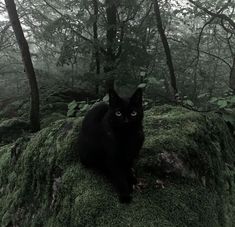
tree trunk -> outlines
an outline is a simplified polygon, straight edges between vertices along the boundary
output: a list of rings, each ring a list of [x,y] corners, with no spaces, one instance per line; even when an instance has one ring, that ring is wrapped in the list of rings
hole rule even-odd
[[[15,34],[17,42],[21,51],[22,59],[27,77],[29,81],[31,97],[31,103],[30,118],[31,130],[34,132],[40,130],[40,126],[39,107],[39,95],[36,77],[35,73],[31,59],[31,56],[29,50],[28,44],[25,38],[19,19],[14,0],[5,0],[6,7],[8,12],[9,18]]]
[[[117,31],[117,7],[115,3],[117,1],[113,0],[106,0],[106,6],[107,26],[107,31],[106,35],[107,39],[107,47],[106,60],[104,68],[104,72],[106,73],[106,81],[105,83],[106,89],[114,88],[114,74],[113,72],[115,68],[115,58],[116,60],[115,51],[115,47]]]
[[[163,28],[161,16],[159,6],[158,0],[153,0],[154,5],[154,9],[157,22],[157,26],[164,48],[166,56],[167,64],[169,69],[170,77],[172,92],[173,99],[176,100],[178,91],[177,89],[176,78],[173,63],[171,55],[171,53],[167,39]]]
[[[235,94],[235,56],[233,56],[233,62],[232,67],[230,72],[230,76],[229,83],[230,87],[233,91]]]
[[[75,74],[74,65],[76,63],[72,62],[71,63],[72,74],[71,77],[71,84],[72,90],[74,87],[74,78]]]
[[[94,14],[95,20],[93,24],[93,35],[95,46],[95,52],[96,68],[96,73],[97,75],[100,74],[100,55],[99,51],[98,34],[98,28],[97,24],[98,18],[98,4],[97,0],[93,0]]]
[[[93,32],[94,46],[95,53],[94,53],[96,65],[96,76],[98,79],[98,75],[100,75],[100,53],[99,49],[98,34],[98,28],[97,24],[98,18],[98,2],[97,0],[93,0],[94,15],[95,19],[94,23],[93,24]],[[99,85],[97,81],[96,88],[96,93],[98,96],[99,90]]]

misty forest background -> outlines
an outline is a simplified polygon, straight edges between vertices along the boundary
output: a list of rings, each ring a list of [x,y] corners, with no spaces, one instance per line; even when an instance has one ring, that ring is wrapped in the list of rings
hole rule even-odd
[[[28,119],[30,115],[32,129],[36,131],[40,128],[39,123],[33,123],[39,109],[37,101],[37,87],[40,99],[40,112],[41,124],[46,125],[50,121],[42,120],[50,114],[59,119],[68,116],[82,115],[92,103],[106,98],[107,89],[115,86],[118,91],[123,94],[130,94],[138,86],[145,87],[145,99],[144,104],[147,108],[153,105],[172,102],[199,111],[206,111],[223,109],[230,110],[235,103],[235,1],[231,0],[183,0],[105,0],[40,0],[8,0],[0,2],[0,121],[10,118],[19,117],[23,119]],[[19,20],[29,47],[37,81],[37,86],[32,85],[32,71],[27,70],[27,62],[22,63],[22,51],[19,47],[22,43],[22,39],[16,39],[18,29],[12,29],[12,21],[14,26],[14,14],[10,22],[8,14],[12,3],[16,5]],[[229,121],[234,122],[235,118],[230,117]]]
[[[0,226],[48,226],[53,227],[76,226],[150,226],[231,227],[235,226],[235,81],[235,0],[0,0]],[[133,201],[127,206],[119,203],[113,189],[103,177],[83,167],[79,161],[78,140],[84,114],[97,102],[108,101],[107,90],[114,88],[122,95],[130,95],[137,87],[143,88],[143,102],[145,113],[143,124],[145,136],[145,140],[135,167],[138,179],[137,189],[133,193]]]

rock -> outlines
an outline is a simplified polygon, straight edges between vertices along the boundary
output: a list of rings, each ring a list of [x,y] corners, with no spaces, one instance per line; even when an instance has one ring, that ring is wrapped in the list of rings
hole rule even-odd
[[[7,143],[11,142],[15,140],[24,134],[25,132],[29,131],[30,127],[28,123],[28,122],[25,121],[20,119],[14,118],[6,120],[5,120],[0,123],[0,144]]]
[[[46,226],[59,227],[70,226],[74,227],[81,226],[149,226],[172,227],[184,226],[201,227],[234,226],[235,204],[235,173],[234,169],[235,153],[235,142],[225,122],[216,114],[208,114],[204,115],[187,110],[180,107],[163,106],[146,110],[145,121],[146,141],[136,168],[138,176],[144,178],[148,183],[148,187],[139,192],[134,192],[132,204],[124,205],[119,203],[116,194],[110,184],[101,176],[81,166],[79,162],[76,149],[77,139],[82,118],[72,118],[57,121],[50,126],[33,135],[31,139],[22,140],[20,144],[13,143],[0,147],[0,226]],[[167,184],[162,187],[156,188],[157,179],[162,175],[167,176]],[[17,151],[17,157],[12,162],[12,149]]]

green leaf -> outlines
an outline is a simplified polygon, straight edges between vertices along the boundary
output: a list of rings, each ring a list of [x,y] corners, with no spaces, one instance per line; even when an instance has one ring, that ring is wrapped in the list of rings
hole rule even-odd
[[[76,101],[74,99],[72,102],[68,104],[68,109],[74,109],[78,107],[78,105]]]
[[[138,85],[138,88],[145,88],[146,87],[146,83],[142,83]]]
[[[218,104],[219,108],[225,108],[228,104],[229,103],[225,100],[219,100],[217,104]]]
[[[156,78],[152,77],[150,77],[149,79],[148,77],[148,82],[151,84],[159,84],[159,82]]]
[[[209,95],[207,94],[209,93],[204,93],[197,96],[199,98],[203,98]]]
[[[76,112],[74,109],[69,109],[67,113],[67,117],[74,117]]]
[[[78,103],[74,100],[72,102],[68,104],[67,118],[68,117],[74,117],[76,113],[78,107]]]
[[[194,103],[190,100],[186,100],[185,99],[184,104],[192,107],[193,105],[194,107]]]
[[[106,102],[110,101],[109,100],[109,95],[107,93],[107,95],[103,97],[103,101]]]
[[[82,112],[86,112],[90,107],[90,105],[89,104],[85,104],[80,110]]]
[[[214,97],[213,97],[208,101],[211,103],[216,103],[218,100],[218,98]]]
[[[234,104],[235,102],[235,96],[232,96],[229,101]]]

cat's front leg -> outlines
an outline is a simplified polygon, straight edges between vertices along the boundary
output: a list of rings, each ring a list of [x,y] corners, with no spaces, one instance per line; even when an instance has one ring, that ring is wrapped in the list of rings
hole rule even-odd
[[[132,197],[131,194],[133,190],[133,189],[132,185],[131,187],[127,179],[123,178],[122,179],[121,181],[116,181],[116,186],[115,186],[118,192],[119,200],[122,203],[130,203],[132,201]],[[126,177],[124,175],[123,175],[123,177]]]
[[[109,165],[108,176],[110,180],[118,194],[119,198],[119,201],[122,203],[130,203],[132,199],[131,195],[130,195],[133,189],[130,187],[130,183],[129,183],[127,174],[125,170],[114,164],[113,165]]]

